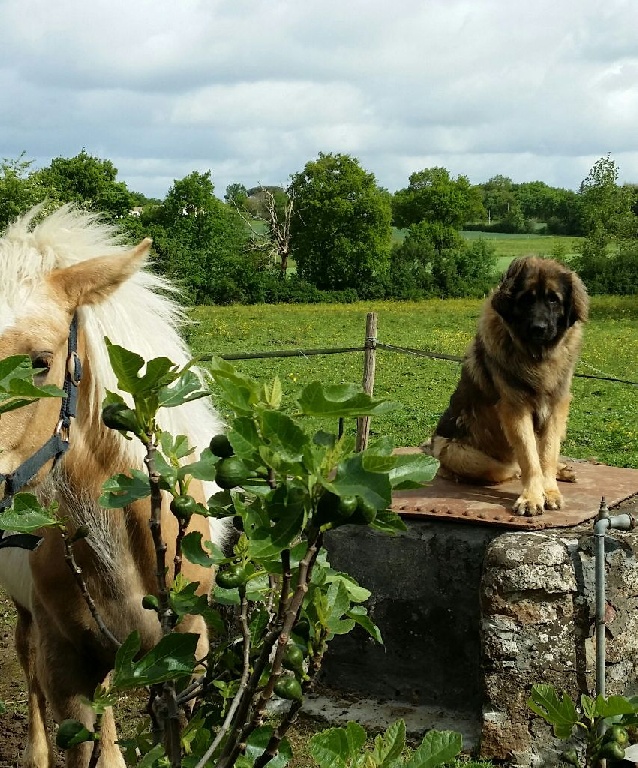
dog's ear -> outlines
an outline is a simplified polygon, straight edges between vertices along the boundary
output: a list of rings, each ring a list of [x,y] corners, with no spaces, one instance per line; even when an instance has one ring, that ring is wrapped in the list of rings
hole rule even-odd
[[[521,278],[525,271],[527,259],[524,257],[520,257],[511,262],[492,298],[492,307],[504,320],[508,321],[512,317],[513,298],[516,291],[516,286],[520,284]]]
[[[565,305],[566,321],[567,327],[570,327],[578,321],[585,322],[588,318],[589,300],[587,292],[583,283],[576,273],[572,272],[567,276],[567,282],[565,294]]]

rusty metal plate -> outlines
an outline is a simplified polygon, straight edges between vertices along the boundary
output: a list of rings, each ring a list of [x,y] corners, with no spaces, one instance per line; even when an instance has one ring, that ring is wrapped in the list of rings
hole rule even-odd
[[[573,526],[596,517],[602,495],[610,508],[633,496],[638,494],[638,470],[614,468],[605,465],[565,460],[575,469],[577,479],[576,483],[558,483],[566,503],[560,511],[547,511],[540,517],[521,517],[512,514],[511,509],[521,490],[520,480],[489,486],[462,484],[436,476],[431,484],[420,489],[394,492],[391,508],[403,517],[438,519],[494,525],[517,529],[537,529]],[[419,452],[419,448],[402,448],[396,452]]]

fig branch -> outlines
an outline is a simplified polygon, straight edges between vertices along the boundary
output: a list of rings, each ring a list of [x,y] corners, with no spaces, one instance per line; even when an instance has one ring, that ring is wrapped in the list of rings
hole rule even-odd
[[[212,756],[226,734],[230,729],[229,742],[237,731],[237,723],[233,722],[237,711],[243,698],[252,697],[252,692],[249,687],[250,665],[251,636],[248,621],[248,602],[245,595],[245,588],[240,588],[241,605],[240,612],[240,619],[243,643],[243,658],[242,673],[237,692],[222,724],[214,740],[195,767],[203,768]]]
[[[162,509],[162,495],[160,487],[161,476],[155,465],[155,458],[157,447],[151,438],[146,443],[146,455],[144,459],[150,483],[150,495],[151,513],[149,525],[154,545],[156,557],[156,575],[158,587],[158,611],[163,635],[168,634],[174,625],[174,619],[170,606],[168,585],[166,575],[166,556],[167,546],[162,535],[161,513]]]
[[[75,558],[73,550],[73,541],[64,529],[60,529],[64,548],[64,558],[69,568],[87,606],[92,616],[101,632],[105,637],[116,649],[120,647],[121,643],[112,633],[106,625],[98,611],[95,602],[92,597],[85,582],[82,571]]]
[[[308,582],[312,574],[312,570],[322,544],[322,534],[317,530],[312,540],[308,542],[307,552],[299,564],[299,574],[297,587],[285,610],[282,625],[276,625],[266,638],[262,652],[251,677],[251,681],[256,686],[276,642],[277,646],[272,664],[272,671],[266,686],[256,700],[251,720],[244,725],[237,739],[228,739],[228,745],[218,763],[217,768],[229,768],[234,765],[250,733],[261,725],[268,700],[272,697],[277,680],[281,673],[283,657],[291,632],[308,589]],[[250,708],[250,701],[247,697],[244,712],[238,723],[247,716]]]

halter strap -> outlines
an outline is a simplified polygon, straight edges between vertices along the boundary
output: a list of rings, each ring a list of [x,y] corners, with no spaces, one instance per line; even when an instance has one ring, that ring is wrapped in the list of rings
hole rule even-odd
[[[0,513],[12,504],[13,498],[46,463],[52,460],[54,466],[69,448],[69,442],[71,419],[76,416],[78,388],[82,374],[82,365],[77,353],[78,323],[77,314],[74,314],[70,325],[68,339],[68,354],[63,387],[65,395],[62,400],[58,423],[54,433],[41,448],[29,457],[10,474],[0,474],[0,482],[5,482],[5,496],[0,502]],[[3,538],[5,532],[0,529],[0,549],[7,547],[15,547],[33,550],[39,545],[41,537],[31,534],[11,534]]]

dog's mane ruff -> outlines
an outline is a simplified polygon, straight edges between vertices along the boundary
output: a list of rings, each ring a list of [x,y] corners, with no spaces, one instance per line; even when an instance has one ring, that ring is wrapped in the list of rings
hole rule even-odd
[[[157,357],[167,357],[178,366],[183,366],[191,357],[178,331],[185,321],[184,312],[175,300],[177,291],[167,280],[144,269],[137,272],[101,304],[79,308],[78,315],[85,334],[88,363],[91,369],[93,388],[89,394],[92,419],[98,419],[106,390],[117,391],[117,382],[110,366],[104,338],[137,353],[147,360]],[[97,257],[120,254],[131,249],[117,228],[102,221],[97,215],[66,204],[42,220],[36,221],[43,208],[38,205],[9,226],[0,242],[0,290],[11,306],[16,297],[36,288],[51,271],[73,265]],[[221,420],[204,397],[176,408],[162,408],[157,416],[161,429],[174,435],[185,434],[197,453],[207,445],[212,435],[224,429]],[[119,440],[124,460],[135,466],[141,466],[143,448],[137,440],[128,441],[113,433]]]

